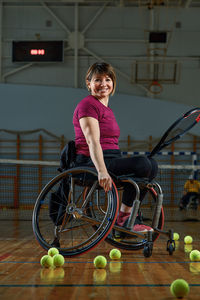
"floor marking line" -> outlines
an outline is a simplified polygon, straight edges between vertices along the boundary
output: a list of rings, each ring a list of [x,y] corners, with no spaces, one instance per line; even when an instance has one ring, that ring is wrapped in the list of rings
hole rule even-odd
[[[171,284],[0,284],[0,287],[170,287]],[[190,287],[200,287],[200,284],[189,284]]]

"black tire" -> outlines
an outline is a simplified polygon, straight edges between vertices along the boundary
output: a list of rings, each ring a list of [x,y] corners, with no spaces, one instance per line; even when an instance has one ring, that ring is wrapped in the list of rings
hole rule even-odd
[[[174,250],[175,252],[175,247],[171,242],[168,247],[168,249],[169,255],[173,255]]]
[[[134,235],[131,239],[129,234],[126,239],[126,234],[123,238],[123,234],[122,233],[122,238],[115,238],[113,232],[111,232],[106,239],[106,243],[107,242],[115,247],[127,250],[136,250],[143,249],[147,242],[147,238],[143,238],[135,236]],[[140,206],[140,211],[143,217],[143,223],[146,225],[151,226],[152,220],[152,214],[154,209],[153,208],[156,202],[157,194],[155,190],[151,188],[152,189],[148,189],[148,191]],[[164,213],[162,208],[161,212],[160,219],[159,217],[158,229],[162,229],[164,225]],[[155,242],[158,238],[160,234],[156,232],[154,232],[152,236],[152,241]],[[146,203],[150,203],[151,206],[149,208],[149,204]]]
[[[117,190],[114,184],[111,191],[109,191],[101,204],[104,208],[103,212],[99,209],[96,198],[89,196],[87,205],[84,203],[85,199],[83,195],[87,185],[88,194],[89,193],[95,181],[99,189],[96,171],[91,168],[75,168],[66,171],[53,178],[42,190],[36,201],[33,213],[32,224],[34,233],[37,240],[42,247],[47,250],[54,245],[55,242],[60,253],[66,257],[72,257],[86,252],[91,250],[104,240],[109,233],[116,219],[119,205]],[[52,198],[52,193],[56,193],[63,182],[71,183],[72,177],[75,182],[74,198],[73,203],[70,203],[70,193],[61,199],[61,213],[59,216],[59,222],[55,223],[58,218],[52,218],[52,214],[49,213],[50,206],[50,202]],[[89,218],[87,211],[89,207],[96,211],[95,218],[91,216]],[[94,226],[98,229],[94,232]],[[83,202],[85,207],[83,209]]]

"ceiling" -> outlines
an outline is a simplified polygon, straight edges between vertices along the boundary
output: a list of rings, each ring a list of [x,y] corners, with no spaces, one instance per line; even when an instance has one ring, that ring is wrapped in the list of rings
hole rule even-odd
[[[185,8],[194,7],[200,7],[200,1],[198,0],[112,0],[108,1],[102,0],[73,0],[75,1],[67,0],[49,0],[44,2],[47,4],[56,5],[74,5],[74,3],[78,3],[79,5],[86,6],[93,6],[107,3],[107,5],[112,6],[138,7],[144,7],[151,8],[156,6],[169,7],[181,7]],[[13,0],[4,0],[1,2],[5,5],[35,5],[40,4],[41,1],[35,0],[27,0],[23,1]]]

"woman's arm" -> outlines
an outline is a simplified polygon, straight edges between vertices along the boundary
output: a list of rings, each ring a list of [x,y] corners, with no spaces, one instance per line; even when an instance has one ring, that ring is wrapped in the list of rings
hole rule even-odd
[[[89,148],[90,156],[95,166],[98,173],[98,178],[100,186],[102,186],[106,192],[110,190],[112,186],[112,181],[110,175],[109,175],[105,165],[102,148],[100,144],[100,132],[98,120],[94,118],[90,117],[84,117],[79,120],[82,131],[84,135]]]

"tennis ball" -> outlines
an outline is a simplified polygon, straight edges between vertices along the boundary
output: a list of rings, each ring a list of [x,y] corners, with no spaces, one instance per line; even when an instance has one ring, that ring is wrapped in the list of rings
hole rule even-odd
[[[93,276],[93,281],[97,283],[101,283],[105,281],[107,276],[107,273],[105,269],[96,269],[95,271],[94,269]]]
[[[96,256],[93,262],[95,267],[99,269],[105,268],[107,264],[107,261],[105,257],[100,255],[98,256]]]
[[[173,281],[170,287],[171,294],[176,297],[179,298],[181,298],[187,295],[188,294],[190,289],[188,283],[183,279],[175,279],[177,280]]]
[[[53,247],[52,249],[51,247],[48,251],[48,255],[52,257],[56,254],[60,254],[59,253],[58,249]]]
[[[189,255],[191,261],[200,261],[200,251],[196,250],[192,250],[190,253],[190,257]]]
[[[193,238],[190,236],[185,236],[184,239],[184,243],[187,244],[191,244],[193,242]]]
[[[61,267],[64,263],[65,262],[64,257],[60,254],[55,254],[53,257],[53,265],[56,267]]]
[[[174,233],[173,236],[174,241],[178,241],[180,236],[179,235],[178,233]]]
[[[121,255],[121,254],[120,250],[116,249],[112,249],[109,253],[109,257],[113,260],[115,260],[120,259]]]
[[[41,258],[40,263],[42,267],[44,267],[48,268],[53,266],[53,258],[52,257],[48,255],[45,255]]]

